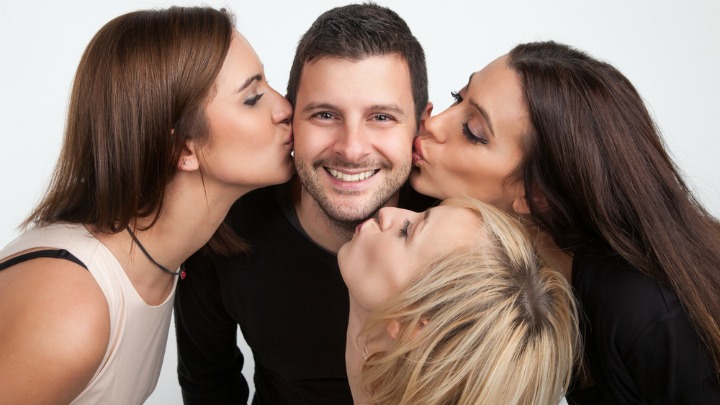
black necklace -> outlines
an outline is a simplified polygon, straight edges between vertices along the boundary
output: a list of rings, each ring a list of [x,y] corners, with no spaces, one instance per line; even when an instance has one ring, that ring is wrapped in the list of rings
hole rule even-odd
[[[127,228],[126,228],[131,237],[149,261],[151,262],[160,269],[165,272],[174,276],[180,276],[181,279],[184,279],[186,277],[186,273],[184,269],[184,264],[180,266],[180,271],[174,272],[168,269],[155,261],[143,246],[138,239],[131,229],[128,224]]]

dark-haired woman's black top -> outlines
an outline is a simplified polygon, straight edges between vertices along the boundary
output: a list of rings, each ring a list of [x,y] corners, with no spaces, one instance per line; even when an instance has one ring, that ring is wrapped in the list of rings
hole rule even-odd
[[[714,372],[708,350],[691,324],[683,307],[670,287],[643,274],[618,256],[596,258],[577,251],[573,261],[573,285],[580,308],[585,361],[595,385],[588,389],[572,388],[566,399],[572,404],[720,404],[720,384]]]

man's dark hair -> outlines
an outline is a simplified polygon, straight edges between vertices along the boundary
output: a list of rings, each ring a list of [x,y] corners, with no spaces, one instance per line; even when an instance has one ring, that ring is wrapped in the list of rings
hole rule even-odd
[[[305,65],[313,60],[324,57],[342,58],[355,61],[369,57],[396,54],[405,59],[408,65],[415,108],[416,123],[418,123],[428,101],[428,81],[424,51],[404,20],[396,13],[388,8],[371,3],[353,4],[331,9],[318,17],[306,33],[300,39],[290,73],[287,90],[288,101],[295,105],[300,78]]]

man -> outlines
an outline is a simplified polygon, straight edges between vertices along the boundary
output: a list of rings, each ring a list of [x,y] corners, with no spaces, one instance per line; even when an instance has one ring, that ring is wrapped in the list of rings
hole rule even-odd
[[[186,263],[188,277],[177,286],[176,317],[179,358],[178,372],[185,403],[246,403],[249,389],[241,374],[243,359],[235,341],[238,323],[255,357],[255,404],[352,404],[344,363],[345,337],[349,310],[348,293],[338,270],[336,254],[341,245],[352,237],[355,227],[386,205],[396,205],[406,192],[399,193],[410,172],[412,143],[421,122],[430,112],[427,96],[427,76],[423,50],[403,20],[394,11],[372,4],[337,7],[320,16],[300,41],[289,77],[288,97],[294,106],[295,163],[298,175],[287,184],[251,192],[233,207],[226,222],[253,247],[249,254],[226,257],[197,254]]]

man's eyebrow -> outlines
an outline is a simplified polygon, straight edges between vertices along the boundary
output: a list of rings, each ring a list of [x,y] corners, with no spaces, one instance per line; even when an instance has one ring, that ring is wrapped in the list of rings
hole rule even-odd
[[[368,108],[368,110],[378,110],[382,111],[393,112],[399,115],[406,116],[405,110],[399,106],[395,104],[376,104],[378,105],[373,105]]]
[[[237,89],[236,93],[240,93],[241,92],[251,85],[253,82],[262,80],[262,74],[258,73],[245,80],[245,82]]]
[[[336,106],[332,104],[324,102],[320,102],[322,103],[310,103],[303,107],[301,111],[303,113],[309,112],[315,110],[321,109],[330,110],[337,110]]]
[[[365,110],[378,110],[395,112],[399,114],[405,115],[405,110],[399,106],[395,104],[377,104],[369,106]],[[310,103],[301,109],[303,112],[312,110],[321,109],[327,109],[334,110],[338,107],[330,103],[323,102],[319,103]]]

